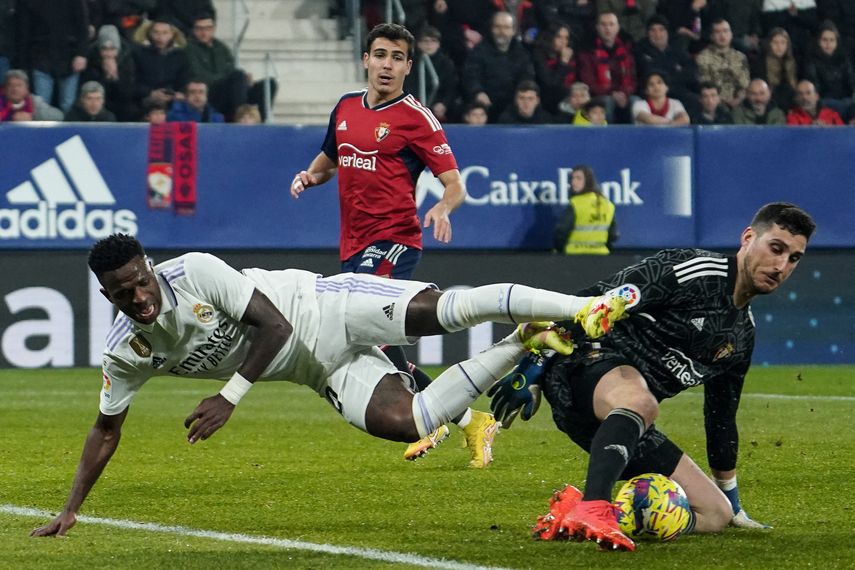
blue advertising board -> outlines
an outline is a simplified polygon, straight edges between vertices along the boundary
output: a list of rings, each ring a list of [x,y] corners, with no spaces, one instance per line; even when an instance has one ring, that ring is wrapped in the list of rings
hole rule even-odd
[[[855,230],[846,218],[853,209],[851,156],[855,156],[855,129],[651,128],[611,126],[605,129],[584,129],[562,126],[533,128],[448,126],[447,133],[468,188],[467,201],[453,215],[453,241],[445,246],[426,236],[425,248],[550,250],[552,230],[567,201],[571,167],[583,163],[592,166],[606,195],[616,204],[621,237],[618,247],[633,248],[736,246],[739,233],[755,209],[764,202],[789,199],[802,204],[816,216],[821,228],[814,243],[831,247],[855,246]],[[147,125],[5,125],[0,126],[4,149],[0,163],[0,249],[86,249],[95,240],[116,231],[136,234],[150,248],[245,249],[306,249],[338,247],[338,193],[334,180],[292,199],[287,191],[294,174],[307,166],[318,152],[325,130],[319,127],[199,125],[197,152],[197,204],[192,215],[177,215],[173,210],[148,208],[147,193],[149,130]],[[420,216],[436,203],[443,189],[428,171],[421,176],[416,193]]]

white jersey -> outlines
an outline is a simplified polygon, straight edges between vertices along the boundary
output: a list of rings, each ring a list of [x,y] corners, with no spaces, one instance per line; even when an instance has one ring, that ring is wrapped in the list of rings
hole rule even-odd
[[[294,269],[271,272],[247,270],[275,276],[275,288],[268,283],[257,283],[212,255],[200,253],[190,253],[155,266],[155,271],[161,292],[162,306],[155,323],[144,326],[120,312],[108,334],[103,361],[103,386],[99,408],[104,415],[115,415],[127,408],[139,388],[151,377],[165,375],[226,380],[231,377],[243,363],[257,329],[240,322],[255,288],[265,293],[294,327],[294,333],[261,376],[262,379],[290,380],[320,389],[324,380],[323,371],[315,365],[311,353],[314,346],[294,341],[316,339],[318,326],[317,303],[299,303],[301,298],[314,299],[317,274]]]
[[[154,375],[228,380],[242,365],[258,329],[240,322],[256,288],[266,295],[293,327],[292,334],[259,379],[284,380],[306,385],[331,401],[358,428],[374,386],[386,374],[396,372],[390,362],[373,347],[380,344],[402,345],[413,341],[405,335],[406,308],[413,296],[432,285],[414,281],[384,279],[371,275],[345,273],[325,278],[310,272],[293,269],[274,271],[255,269],[235,270],[218,258],[204,253],[190,253],[155,266],[162,299],[160,313],[152,325],[142,325],[120,312],[107,336],[103,362],[103,385],[99,408],[104,415],[115,415],[126,409],[141,386]]]

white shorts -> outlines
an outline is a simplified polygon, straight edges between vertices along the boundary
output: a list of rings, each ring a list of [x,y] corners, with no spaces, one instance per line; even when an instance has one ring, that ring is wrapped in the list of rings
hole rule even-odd
[[[315,355],[326,369],[327,377],[322,393],[352,426],[365,430],[365,411],[376,386],[385,375],[400,373],[377,346],[385,344],[394,345],[412,344],[416,339],[405,336],[406,309],[413,297],[422,291],[437,287],[429,283],[381,278],[373,275],[346,273],[316,280],[316,291],[320,318]],[[402,381],[409,385],[412,381],[408,374],[401,373]]]

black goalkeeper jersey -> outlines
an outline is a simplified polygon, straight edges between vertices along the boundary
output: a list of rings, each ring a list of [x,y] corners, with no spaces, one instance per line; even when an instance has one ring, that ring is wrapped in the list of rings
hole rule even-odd
[[[732,303],[737,271],[736,258],[700,249],[668,249],[623,270],[579,294],[597,295],[612,291],[622,295],[628,302],[628,318],[617,322],[610,333],[593,344],[594,348],[585,357],[586,361],[597,360],[616,353],[634,365],[644,376],[653,395],[660,401],[691,387],[703,384],[705,391],[704,411],[709,461],[712,468],[726,470],[735,467],[738,439],[735,419],[745,375],[750,365],[754,344],[754,321],[749,307],[739,309]]]

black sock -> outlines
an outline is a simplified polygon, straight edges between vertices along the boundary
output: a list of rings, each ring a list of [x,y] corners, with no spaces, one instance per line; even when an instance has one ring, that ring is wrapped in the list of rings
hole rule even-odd
[[[387,346],[382,349],[386,355],[397,369],[412,375],[419,391],[425,390],[433,380],[427,373],[408,362],[403,347],[399,346]],[[456,424],[463,418],[463,413],[451,420]]]
[[[643,418],[635,412],[624,408],[616,408],[610,412],[598,429],[591,443],[591,451],[583,500],[611,500],[612,489],[629,461],[645,428]]]

